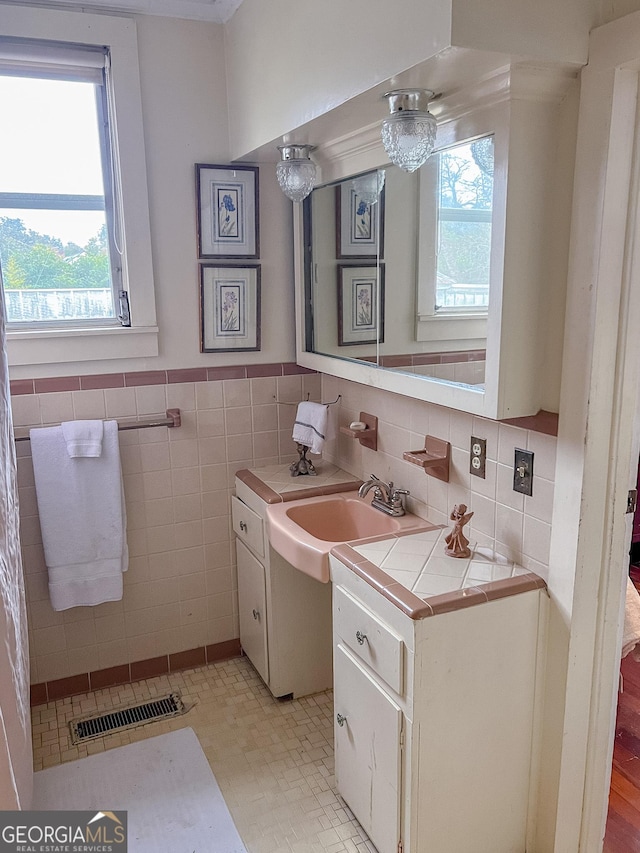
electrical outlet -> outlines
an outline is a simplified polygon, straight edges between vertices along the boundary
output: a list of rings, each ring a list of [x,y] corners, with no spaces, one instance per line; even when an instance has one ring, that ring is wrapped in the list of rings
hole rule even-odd
[[[486,439],[483,439],[471,436],[470,451],[470,473],[475,476],[485,479],[486,459]]]
[[[528,496],[532,496],[533,472],[533,464],[534,456],[533,452],[516,448],[515,452],[514,469],[513,490]]]

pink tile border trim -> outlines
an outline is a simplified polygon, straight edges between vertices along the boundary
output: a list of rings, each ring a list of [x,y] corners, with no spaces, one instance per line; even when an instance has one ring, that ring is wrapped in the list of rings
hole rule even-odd
[[[10,393],[15,396],[66,391],[87,390],[169,384],[185,382],[217,381],[229,379],[246,379],[273,376],[281,376],[311,374],[316,372],[292,363],[285,363],[257,364],[217,367],[209,367],[133,372],[79,376],[10,380]]]
[[[485,360],[486,356],[486,350],[470,350],[468,351],[436,352],[430,353],[412,353],[381,356],[380,360],[381,366],[391,367],[412,366],[455,363],[461,363],[474,361]]]
[[[257,363],[247,365],[192,368],[79,376],[10,380],[10,391],[12,396],[82,390],[95,390],[115,388],[170,384],[185,382],[215,381],[312,374],[316,372],[293,363],[281,363],[265,364]],[[554,436],[558,435],[558,414],[542,410],[534,416],[505,420],[501,422]],[[439,355],[429,354],[415,357],[415,363],[425,363],[435,357],[439,359]],[[470,360],[484,356],[484,351],[473,351],[467,354]],[[389,358],[405,358],[401,356]]]
[[[547,589],[545,581],[534,573],[530,572],[510,578],[478,585],[438,595],[429,596],[424,600],[393,579],[380,568],[361,555],[349,545],[338,545],[330,552],[348,568],[368,583],[412,619],[416,620],[469,607],[533,590],[543,590]],[[392,536],[378,538],[396,538]]]
[[[222,661],[240,656],[242,652],[239,638],[199,647],[185,651],[115,666],[104,669],[31,685],[31,707],[52,701],[110,686],[122,685],[143,679]]]
[[[75,376],[69,377],[58,377],[35,379],[34,384],[35,394],[80,390],[80,377]]]

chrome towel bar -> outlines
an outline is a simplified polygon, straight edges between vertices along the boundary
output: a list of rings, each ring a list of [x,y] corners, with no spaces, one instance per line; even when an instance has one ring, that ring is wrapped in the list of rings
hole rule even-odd
[[[164,418],[160,416],[151,416],[148,418],[137,420],[118,420],[118,430],[123,431],[137,429],[143,429],[166,426],[165,427],[173,428],[181,426],[181,413],[179,408],[166,409],[166,415]],[[29,440],[29,428],[25,427],[16,429],[14,437],[16,442]],[[36,428],[48,426],[55,426],[55,424],[44,424],[31,427]]]

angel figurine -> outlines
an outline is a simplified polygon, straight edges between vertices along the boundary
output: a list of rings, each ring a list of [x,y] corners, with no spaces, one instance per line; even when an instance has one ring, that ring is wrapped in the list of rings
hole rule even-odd
[[[462,530],[463,526],[468,523],[474,513],[473,512],[467,513],[467,506],[463,504],[458,504],[454,506],[449,518],[455,522],[453,528],[445,538],[446,547],[445,554],[452,557],[461,558],[468,558],[471,554],[469,547],[469,541],[464,534]]]

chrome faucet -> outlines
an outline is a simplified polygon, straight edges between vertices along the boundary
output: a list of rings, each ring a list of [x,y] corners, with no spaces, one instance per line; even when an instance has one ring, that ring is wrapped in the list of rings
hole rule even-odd
[[[386,483],[378,478],[376,475],[372,474],[369,480],[363,483],[359,489],[358,494],[363,499],[373,487],[374,493],[371,506],[391,516],[401,516],[405,514],[402,496],[410,494],[409,490],[401,489],[395,489],[393,482]]]

